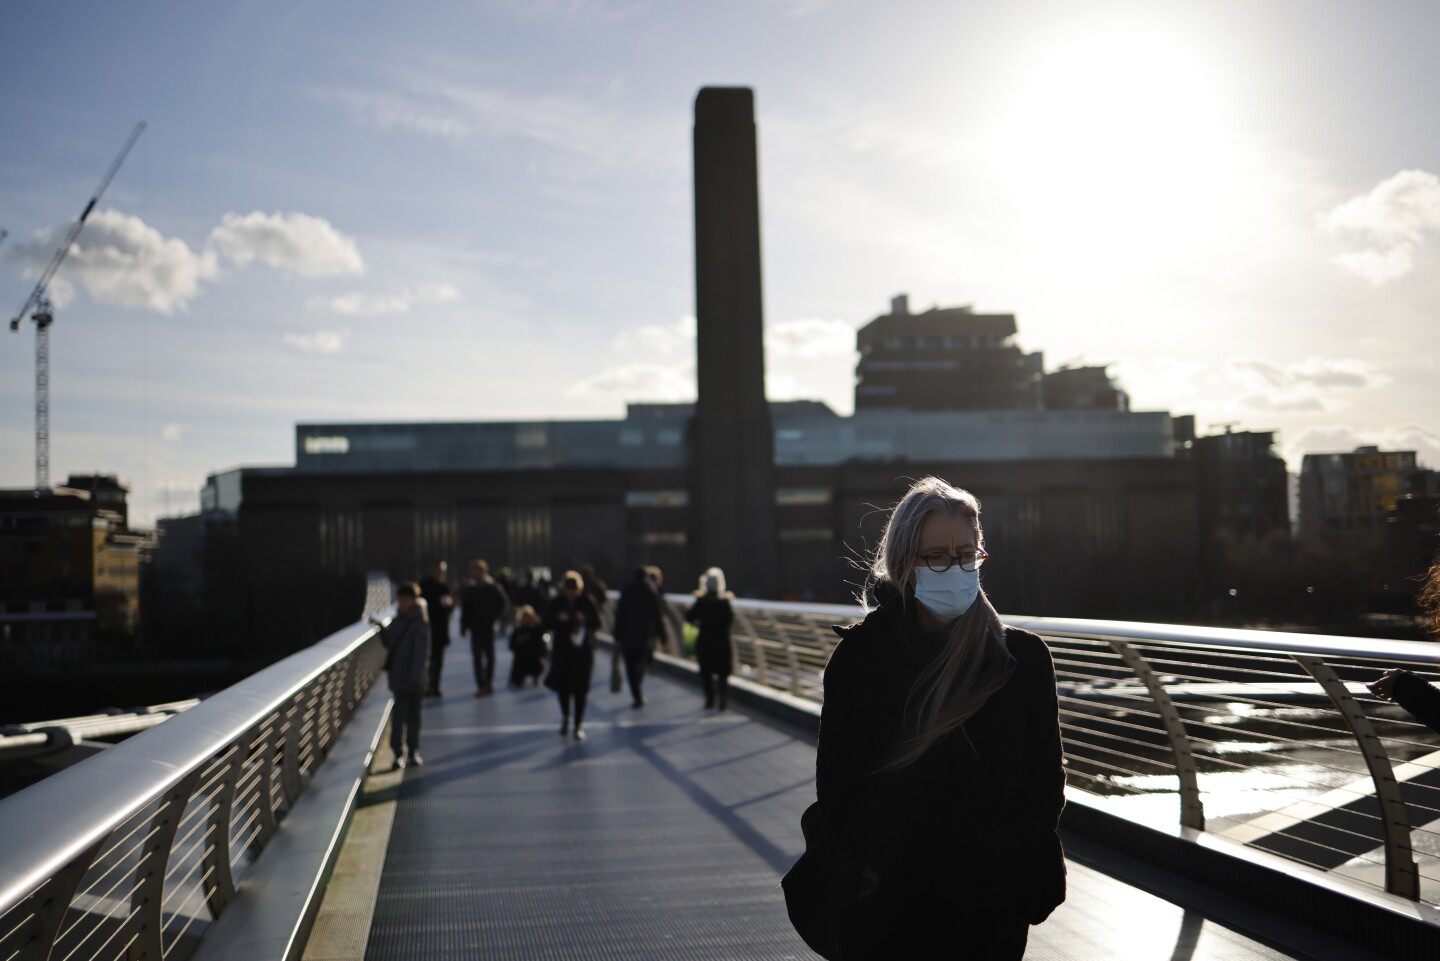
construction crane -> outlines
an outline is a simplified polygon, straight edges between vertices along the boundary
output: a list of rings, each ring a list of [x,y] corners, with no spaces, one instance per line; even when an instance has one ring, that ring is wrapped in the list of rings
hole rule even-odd
[[[10,330],[18,332],[27,312],[36,326],[36,442],[35,459],[37,491],[48,490],[49,486],[49,329],[55,319],[48,294],[48,285],[74,245],[88,218],[146,126],[143,120],[136,125],[77,219],[70,227],[42,273],[37,284],[10,323]]]

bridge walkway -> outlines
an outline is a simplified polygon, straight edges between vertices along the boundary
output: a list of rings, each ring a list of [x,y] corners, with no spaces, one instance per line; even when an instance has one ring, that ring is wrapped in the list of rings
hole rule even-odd
[[[469,653],[463,640],[449,649],[441,699],[427,701],[422,730],[423,767],[373,775],[304,956],[314,961],[439,961],[454,959],[799,959],[815,958],[789,925],[777,880],[800,853],[799,817],[813,797],[814,742],[735,708],[723,713],[703,711],[700,692],[684,681],[653,672],[647,683],[648,706],[632,710],[628,693],[609,693],[607,652],[598,661],[583,743],[559,736],[557,699],[542,687],[475,697]],[[1069,897],[1045,925],[1032,929],[1027,959],[1135,961],[1244,961],[1290,958],[1361,960],[1355,949],[1269,922],[1214,892],[1188,890],[1131,863],[1128,884],[1107,872],[1105,851],[1074,838],[1085,864],[1071,858]],[[497,677],[508,677],[508,656],[502,649]],[[389,752],[382,750],[374,766],[388,767]]]

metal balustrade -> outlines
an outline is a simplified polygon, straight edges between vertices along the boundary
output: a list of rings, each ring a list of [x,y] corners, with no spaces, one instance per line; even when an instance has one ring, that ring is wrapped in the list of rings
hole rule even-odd
[[[184,959],[234,894],[236,884],[272,836],[383,667],[384,654],[376,629],[365,619],[390,607],[392,586],[383,578],[371,577],[361,620],[160,724],[0,802],[0,961],[97,961],[101,959]]]
[[[1140,822],[1180,824],[1317,867],[1358,884],[1434,904],[1440,903],[1440,737],[1394,706],[1371,697],[1363,685],[1390,667],[1402,667],[1436,682],[1438,649],[1428,643],[1123,622],[1007,616],[1005,623],[1041,634],[1054,655],[1068,786],[1091,794],[1103,806]],[[732,640],[735,675],[797,696],[821,700],[823,668],[837,640],[831,627],[861,619],[860,607],[736,600]],[[691,595],[667,595],[668,619],[676,636]]]

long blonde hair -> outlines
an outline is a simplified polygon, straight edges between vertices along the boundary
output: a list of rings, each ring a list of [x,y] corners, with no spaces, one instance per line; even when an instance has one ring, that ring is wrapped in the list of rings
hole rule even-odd
[[[882,765],[882,770],[896,770],[912,764],[939,741],[962,726],[1008,679],[1016,664],[1004,642],[1004,627],[982,589],[972,606],[952,623],[944,650],[916,678],[906,704],[906,721],[914,727],[897,755]],[[975,527],[978,546],[983,546],[979,501],[972,494],[931,475],[915,482],[892,510],[870,564],[865,604],[878,586],[885,583],[897,593],[902,609],[913,599],[910,584],[918,559],[920,533],[925,520],[932,512],[941,511],[966,517]]]

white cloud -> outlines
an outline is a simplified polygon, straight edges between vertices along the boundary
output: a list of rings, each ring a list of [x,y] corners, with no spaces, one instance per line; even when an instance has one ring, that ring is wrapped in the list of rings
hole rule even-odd
[[[691,315],[685,315],[670,325],[645,325],[622,332],[613,344],[613,348],[629,355],[650,357],[671,358],[684,356],[695,357],[696,318]]]
[[[1194,404],[1201,394],[1208,371],[1206,365],[1195,361],[1166,355],[1156,355],[1139,360],[1120,362],[1110,366],[1110,372],[1130,396],[1133,410],[1152,410],[1159,409],[1182,410]]]
[[[342,349],[351,332],[349,328],[322,329],[309,334],[288,333],[283,336],[284,342],[306,352],[321,353],[337,353]]]
[[[345,105],[355,123],[382,131],[424,135],[457,143],[479,138],[528,141],[607,166],[652,161],[680,170],[685,163],[684,141],[669,124],[652,117],[621,112],[602,94],[594,98],[525,94],[509,89],[453,79],[431,70],[413,72],[400,79],[399,88],[382,91],[326,88],[314,91],[315,98]]]
[[[256,211],[245,215],[226,213],[208,241],[222,256],[242,266],[255,260],[275,268],[286,270],[308,277],[364,273],[364,263],[354,240],[337,230],[325,219],[298,212],[267,214]]]
[[[454,142],[463,141],[475,133],[473,127],[445,106],[420,102],[413,97],[391,93],[370,93],[348,90],[327,90],[316,93],[319,98],[345,104],[357,122],[384,132],[416,133],[421,135]]]
[[[778,7],[785,16],[793,18],[803,18],[831,6],[835,0],[768,0],[772,5]]]
[[[694,400],[696,395],[695,376],[693,368],[642,362],[631,362],[612,367],[574,384],[565,392],[571,397],[600,396],[615,396],[627,401],[657,401],[668,402]]]
[[[802,318],[769,325],[765,333],[765,342],[767,354],[774,357],[790,357],[808,359],[829,356],[842,356],[854,353],[856,332],[851,325],[843,321],[818,318]]]
[[[386,294],[354,292],[326,297],[313,298],[308,302],[309,306],[323,308],[345,316],[375,316],[389,314],[406,313],[413,307],[459,301],[461,294],[459,289],[449,284],[431,284],[413,288],[406,288],[396,293]]]
[[[72,282],[81,284],[97,303],[145,307],[168,314],[185,307],[199,293],[202,282],[218,275],[216,260],[211,251],[194,251],[181,239],[165,236],[136,216],[107,209],[94,212],[49,289],[57,307],[67,306],[73,296]],[[15,245],[8,258],[21,263],[26,277],[38,276],[50,259],[66,227],[41,232],[32,243]]]
[[[171,421],[165,424],[162,429],[161,434],[163,440],[172,443],[179,443],[182,441],[184,429],[179,423]]]
[[[1440,231],[1440,178],[1422,170],[1403,170],[1378,184],[1367,194],[1353,198],[1329,211],[1322,219],[1323,226],[1334,236],[1359,244],[1361,249],[1339,253],[1333,260],[1338,266],[1379,286],[1400,278],[1413,271],[1415,251]]]
[[[1344,403],[1343,392],[1365,390],[1384,385],[1390,379],[1360,360],[1312,357],[1283,365],[1252,357],[1239,357],[1226,362],[1224,374],[1239,391],[1241,404],[1255,411],[1274,412],[1316,412],[1336,409]]]

